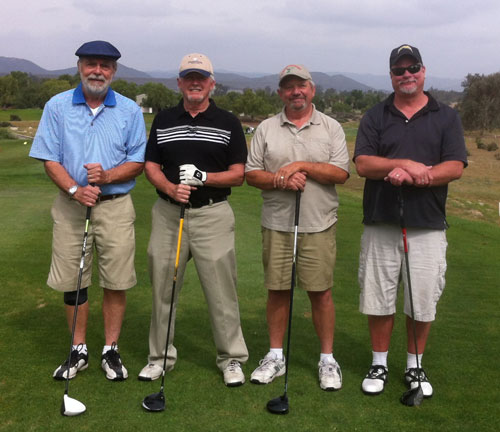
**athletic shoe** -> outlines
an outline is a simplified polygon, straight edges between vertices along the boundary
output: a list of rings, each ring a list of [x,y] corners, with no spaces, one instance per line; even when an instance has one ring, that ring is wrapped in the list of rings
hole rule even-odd
[[[88,353],[81,353],[82,345],[81,343],[77,348],[72,350],[70,357],[69,378],[70,379],[74,378],[78,371],[85,370],[88,366]],[[66,359],[64,363],[59,366],[53,373],[53,378],[57,380],[66,380],[68,377],[68,359]]]
[[[257,384],[267,384],[273,381],[277,377],[282,376],[285,372],[285,358],[278,359],[274,354],[270,352],[259,362],[259,366],[255,369],[251,375],[250,382]]]
[[[432,397],[433,393],[433,389],[423,368],[418,369],[416,368],[410,368],[405,371],[405,376],[404,376],[406,384],[412,389],[417,388],[418,386],[418,375],[420,378],[421,387],[423,392],[424,398],[428,398]]]
[[[161,366],[151,363],[147,365],[141,370],[141,371],[138,376],[138,379],[142,381],[152,381],[157,379],[161,377],[163,372],[163,368]]]
[[[386,366],[378,365],[372,365],[369,370],[362,383],[361,387],[364,394],[369,395],[377,395],[383,392],[388,379],[388,369]]]
[[[123,365],[120,356],[116,347],[116,343],[113,343],[110,350],[104,353],[101,358],[102,360],[101,364],[102,368],[106,373],[106,378],[110,380],[116,381],[120,381],[125,380],[128,376],[127,369]]]
[[[325,361],[320,361],[318,365],[320,388],[326,391],[333,391],[340,390],[342,386],[342,375],[341,370],[339,364],[335,361],[331,362]]]
[[[231,360],[223,371],[224,382],[226,386],[231,387],[235,387],[244,384],[245,378],[239,362],[235,360]]]

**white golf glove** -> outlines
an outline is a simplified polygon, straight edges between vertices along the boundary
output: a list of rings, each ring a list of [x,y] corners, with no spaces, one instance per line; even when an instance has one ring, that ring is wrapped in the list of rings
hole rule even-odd
[[[195,165],[191,164],[185,164],[180,166],[179,167],[180,171],[179,175],[181,184],[184,184],[194,186],[203,186],[207,178],[207,173],[198,169]]]

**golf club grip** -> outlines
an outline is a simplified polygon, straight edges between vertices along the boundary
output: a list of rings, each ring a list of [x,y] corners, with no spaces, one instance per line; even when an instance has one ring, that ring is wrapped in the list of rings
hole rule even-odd
[[[179,262],[181,244],[182,240],[182,236],[184,219],[185,208],[185,204],[181,204],[180,217],[179,226],[179,230],[177,244],[177,245],[174,274],[174,279],[176,279]]]
[[[301,197],[301,190],[297,190],[296,193],[295,212],[295,217],[294,224],[297,228],[299,224],[300,203]]]

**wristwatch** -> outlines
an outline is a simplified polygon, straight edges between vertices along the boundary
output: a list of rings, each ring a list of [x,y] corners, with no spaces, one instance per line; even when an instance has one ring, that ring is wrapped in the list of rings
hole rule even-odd
[[[73,197],[76,192],[78,188],[78,185],[74,185],[70,187],[67,192],[68,192],[69,195],[72,199]]]

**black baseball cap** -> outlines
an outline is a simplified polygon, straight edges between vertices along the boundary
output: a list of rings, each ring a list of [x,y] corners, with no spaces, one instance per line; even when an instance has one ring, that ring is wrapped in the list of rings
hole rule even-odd
[[[414,58],[418,62],[423,64],[421,56],[418,48],[412,46],[407,44],[405,44],[393,49],[390,56],[390,68],[396,63],[404,56],[409,56]]]

